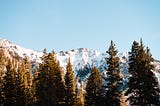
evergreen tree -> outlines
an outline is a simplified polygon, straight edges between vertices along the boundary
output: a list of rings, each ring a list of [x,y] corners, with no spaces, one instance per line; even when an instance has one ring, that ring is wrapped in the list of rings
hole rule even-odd
[[[3,106],[4,102],[4,97],[5,99],[4,95],[5,97],[3,89],[4,85],[3,86],[4,81],[3,76],[4,78],[5,68],[5,64],[6,58],[4,54],[4,52],[1,48],[0,51],[0,106]]]
[[[132,77],[130,78],[129,83],[129,88],[127,92],[127,94],[131,94],[130,95],[128,99],[130,100],[130,104],[132,105],[145,106],[149,106],[153,105],[158,106],[160,105],[160,102],[159,97],[160,91],[157,78],[156,78],[154,73],[151,71],[155,69],[154,68],[152,64],[151,64],[154,60],[151,56],[150,52],[148,48],[145,51],[144,46],[142,40],[142,38],[139,46],[139,50],[138,48],[135,61],[131,61],[130,63],[135,63],[136,60],[136,64],[131,64],[129,70],[130,73]],[[135,76],[130,72],[134,71],[135,75]],[[133,66],[137,68],[136,70],[132,68]],[[133,57],[132,54],[133,54],[131,50],[131,57]],[[134,87],[133,85],[130,85],[134,83]]]
[[[153,59],[149,49],[148,48],[147,46],[146,52],[146,56],[145,60],[146,58],[145,65],[145,69],[144,67],[145,71],[145,75],[144,80],[145,80],[144,87],[145,102],[149,104],[150,105],[160,105],[160,90],[158,82],[158,79],[152,71],[154,70],[154,66],[150,63],[154,61],[154,59]]]
[[[72,66],[70,62],[70,58],[67,64],[65,77],[65,81],[66,93],[66,106],[75,106],[76,96],[75,89],[76,91],[75,86],[74,73],[73,74]]]
[[[4,105],[7,106],[16,106],[17,101],[16,100],[17,95],[16,82],[16,72],[13,67],[13,63],[9,60],[7,67],[6,65],[6,70],[4,78],[4,88],[5,100]]]
[[[3,81],[4,73],[3,71],[5,71],[0,69],[0,106],[3,106],[4,102],[4,95],[5,97],[3,90],[4,84],[3,86],[4,81],[3,83],[4,79]]]
[[[34,69],[33,74],[32,88],[33,102],[33,104],[36,104],[37,99],[36,94],[36,86],[38,82],[37,77],[38,79],[38,73],[37,69]]]
[[[138,75],[139,79],[138,83],[139,95],[138,97],[140,106],[141,105],[156,105],[156,106],[160,105],[159,95],[160,93],[160,89],[158,84],[158,80],[153,72],[152,72],[154,69],[153,65],[150,63],[154,61],[154,60],[151,55],[150,51],[147,46],[146,50],[144,50],[144,48],[143,43],[141,38],[140,46],[139,55],[138,61],[139,59],[139,66]]]
[[[119,90],[121,86],[121,82],[122,80],[120,76],[120,69],[119,62],[119,58],[116,56],[118,52],[115,47],[115,45],[112,40],[109,48],[107,52],[109,55],[108,59],[107,57],[106,60],[108,65],[107,74],[108,78],[107,76],[107,87],[106,100],[107,98],[106,102],[107,100],[106,105],[109,106],[119,106],[120,104],[120,99],[121,95],[119,94],[121,94],[120,90]]]
[[[46,106],[51,106],[55,104],[53,104],[54,102],[52,100],[54,96],[53,97],[53,93],[52,90],[54,89],[53,82],[53,70],[55,62],[55,60],[52,54],[47,55],[49,56],[45,56],[45,60],[44,58],[42,65],[41,63],[38,75],[38,82],[36,86],[36,92],[37,98],[38,102],[37,100],[37,105],[45,106],[48,105]]]
[[[20,106],[24,105],[25,106],[30,106],[34,104],[31,104],[32,99],[28,99],[32,97],[32,96],[29,91],[30,91],[30,90],[27,78],[28,73],[26,73],[25,65],[24,65],[22,61],[22,63],[18,65],[17,61],[13,60],[9,60],[8,65],[6,67],[6,71],[4,79],[4,87],[5,101],[4,105],[7,106]]]
[[[17,89],[16,102],[16,106],[23,106],[21,105],[26,106],[26,101],[27,103],[26,99],[27,100],[26,92],[25,83],[25,71],[23,63],[22,65],[21,63],[18,67],[18,69],[16,73],[16,82],[14,87],[13,85],[13,89]],[[15,67],[14,68],[15,70]]]
[[[93,67],[91,71],[91,74],[87,80],[86,90],[85,101],[85,106],[103,106],[103,101],[100,100],[102,100],[101,98],[101,94],[103,90],[102,87],[102,80],[99,70],[95,67]]]
[[[129,88],[126,93],[125,95],[131,94],[130,95],[130,97],[128,99],[131,105],[137,105],[138,98],[137,94],[138,96],[138,89],[137,84],[139,79],[138,78],[138,72],[137,72],[139,68],[138,62],[139,48],[139,43],[135,41],[134,40],[131,50],[131,52],[129,52],[129,60],[128,65],[129,63],[129,68],[128,70],[130,74],[130,76],[128,84],[128,88]]]
[[[24,62],[24,67],[25,71],[24,69],[25,74],[24,79],[25,77],[25,89],[26,91],[25,90],[26,94],[26,105],[29,106],[33,105],[33,100],[32,87],[32,83],[33,77],[31,73],[31,64],[28,58],[27,57],[23,60]]]
[[[36,84],[36,91],[37,101],[37,105],[46,106],[57,106],[64,105],[64,93],[65,93],[64,89],[65,89],[63,80],[62,79],[61,73],[61,69],[55,58],[55,54],[53,53],[49,53],[48,55],[44,56],[42,64],[40,66],[37,79],[38,80]]]
[[[54,87],[55,96],[54,94],[55,100],[55,105],[58,106],[65,106],[63,105],[67,106],[65,104],[65,83],[63,78],[62,77],[62,68],[60,66],[59,62],[57,62],[55,67],[54,74],[54,83],[55,89]]]

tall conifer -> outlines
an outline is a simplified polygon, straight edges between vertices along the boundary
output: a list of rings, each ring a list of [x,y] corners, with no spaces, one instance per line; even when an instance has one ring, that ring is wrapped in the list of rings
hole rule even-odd
[[[139,103],[137,104],[144,105],[156,105],[156,106],[160,105],[160,98],[159,100],[160,89],[158,84],[158,80],[153,72],[152,72],[154,69],[153,65],[150,63],[154,61],[154,60],[151,55],[150,50],[149,51],[148,46],[145,50],[143,43],[141,38],[140,43],[139,58],[138,57],[139,63],[139,68],[138,75],[139,79],[138,80],[138,85],[137,83],[139,91],[138,99]]]
[[[53,82],[53,75],[54,77],[53,70],[55,62],[55,60],[52,54],[48,54],[50,55],[43,57],[44,59],[41,65],[40,66],[38,76],[38,82],[36,86],[37,103],[37,105],[45,106],[45,105],[49,106],[54,105],[54,102],[51,100],[54,98],[52,90],[54,89]]]
[[[36,84],[36,89],[37,101],[37,105],[46,106],[46,105],[51,106],[59,106],[64,105],[64,92],[65,94],[64,87],[64,83],[62,79],[61,69],[55,58],[55,54],[53,53],[49,53],[49,54],[44,56],[42,64],[40,66],[37,79],[38,80]]]
[[[129,68],[128,70],[130,74],[130,76],[128,84],[128,88],[129,88],[126,93],[125,95],[129,95],[130,94],[129,98],[128,99],[131,105],[137,105],[138,98],[137,93],[138,95],[138,89],[137,84],[139,79],[138,78],[138,73],[139,67],[138,63],[139,47],[139,43],[135,41],[134,40],[131,50],[131,52],[129,52],[129,60],[128,65],[129,63]]]
[[[75,89],[76,91],[75,86],[75,82],[74,75],[71,63],[70,62],[70,58],[69,60],[66,67],[65,81],[66,93],[66,106],[75,106],[76,98],[76,94]]]
[[[4,81],[3,76],[4,78],[5,68],[5,64],[6,58],[4,54],[4,52],[1,48],[0,50],[0,106],[3,106],[4,104],[4,99],[5,97],[3,89],[4,85],[3,86]]]
[[[129,67],[130,65],[129,71],[131,75],[130,79],[128,84],[129,86],[128,90],[126,94],[126,95],[130,94],[129,95],[128,99],[131,105],[138,105],[143,106],[141,105],[148,106],[152,105],[159,106],[160,104],[160,102],[159,97],[160,91],[157,78],[156,78],[154,73],[152,72],[154,69],[153,65],[151,63],[155,60],[151,57],[151,53],[150,53],[148,48],[144,49],[144,46],[141,38],[140,44],[138,50],[135,51],[137,52],[136,56],[132,55],[134,54],[132,50],[131,53],[131,55],[129,59]],[[133,59],[130,58],[136,57],[133,62]],[[134,68],[135,67],[137,68]],[[134,73],[136,74],[133,74]]]
[[[55,97],[55,102],[56,104],[54,105],[59,106],[64,106],[65,102],[65,83],[63,78],[62,77],[62,73],[63,71],[61,67],[60,68],[60,64],[58,61],[55,66],[54,74],[53,78],[54,76],[54,85],[55,89],[54,87]]]
[[[25,81],[25,75],[26,77],[25,70],[23,63],[19,65],[17,70],[16,73],[16,86],[13,86],[13,89],[17,89],[17,92],[16,103],[17,101],[16,105],[19,106],[23,106],[21,105],[27,106],[27,101],[28,103],[27,99],[27,95],[26,97],[27,93],[26,94],[27,91]],[[15,65],[14,68],[16,68]]]
[[[9,60],[8,65],[6,67],[6,72],[4,78],[4,88],[5,100],[4,105],[7,106],[13,105],[11,106],[16,106],[17,102],[16,99],[17,95],[16,82],[16,72],[13,67],[13,63]]]
[[[107,52],[109,56],[109,57],[106,58],[107,64],[108,64],[107,73],[107,86],[106,101],[106,105],[109,106],[119,106],[120,104],[120,99],[121,95],[119,94],[121,94],[120,90],[121,84],[120,72],[119,59],[117,56],[118,51],[116,50],[115,45],[112,40],[109,48]]]
[[[91,74],[87,80],[86,90],[85,101],[85,106],[103,106],[104,101],[100,101],[102,100],[101,98],[101,94],[103,90],[102,87],[102,80],[99,70],[95,67],[93,67],[91,71]]]
[[[24,65],[24,67],[25,71],[24,69],[25,74],[25,78],[24,76],[25,80],[25,82],[26,86],[25,84],[26,90],[25,88],[26,92],[26,105],[31,106],[29,105],[33,105],[33,96],[32,87],[32,83],[33,77],[31,71],[31,64],[27,56],[23,61]]]
[[[37,69],[34,69],[33,74],[32,88],[33,102],[33,104],[36,104],[37,99],[36,92],[36,85],[39,85],[37,84],[38,82],[37,77],[38,79],[38,73]]]

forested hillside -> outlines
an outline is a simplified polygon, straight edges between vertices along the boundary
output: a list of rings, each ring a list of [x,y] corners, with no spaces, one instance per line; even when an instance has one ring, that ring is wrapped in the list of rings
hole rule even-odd
[[[153,59],[149,48],[144,45],[141,38],[140,42],[134,41],[129,52],[127,53],[118,53],[116,46],[112,40],[106,51],[106,53],[102,53],[92,50],[82,48],[73,50],[68,52],[62,52],[56,53],[53,51],[48,53],[45,48],[43,52],[38,52],[23,48],[10,42],[5,40],[1,40],[0,57],[0,106],[131,106],[160,106],[160,88],[159,83],[160,67],[160,63],[154,59]]]

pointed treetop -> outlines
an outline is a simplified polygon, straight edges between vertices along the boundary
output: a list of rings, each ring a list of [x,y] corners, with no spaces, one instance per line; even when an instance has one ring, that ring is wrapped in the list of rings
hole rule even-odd
[[[140,44],[135,40],[134,39],[133,44]]]
[[[111,54],[109,55],[115,56],[118,52],[116,49],[114,42],[111,40],[111,41],[108,51],[105,52],[109,54]]]
[[[47,54],[47,50],[46,47],[43,51],[44,54]]]
[[[52,53],[55,54],[55,52],[56,51],[52,50]]]
[[[140,47],[144,48],[143,41],[141,37],[140,40]]]
[[[67,60],[68,63],[72,62],[71,61],[70,56]]]

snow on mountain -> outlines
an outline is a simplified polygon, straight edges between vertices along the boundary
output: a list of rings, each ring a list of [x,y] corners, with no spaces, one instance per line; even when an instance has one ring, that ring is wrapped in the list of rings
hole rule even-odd
[[[99,52],[98,51],[84,48],[80,48],[78,49],[74,49],[70,51],[65,51],[67,52],[62,51],[56,54],[57,60],[61,61],[60,62],[60,64],[62,67],[66,67],[67,62],[70,57],[70,59],[74,69],[79,70],[77,69],[82,69],[87,65],[91,66],[95,66],[99,67],[101,64],[101,63],[105,61],[105,59],[106,55]]]
[[[76,69],[84,68],[87,64],[91,66],[100,66],[100,62],[105,61],[104,59],[106,56],[106,55],[95,50],[88,49],[84,48],[80,48],[78,49],[74,49],[70,51],[61,51],[58,53],[56,53],[56,57],[57,59],[60,63],[61,67],[64,67],[65,69],[68,59],[70,58],[72,65],[73,63],[73,68]],[[9,55],[8,51],[9,52],[12,52],[14,54],[19,54],[17,55],[23,58],[28,56],[31,61],[36,60],[37,62],[41,62],[41,58],[43,54],[44,53],[36,51],[29,49],[27,49],[13,43],[8,40],[4,39],[0,39],[0,48],[2,48],[7,52],[5,53]]]
[[[8,40],[4,39],[0,39],[0,48],[2,48],[7,52],[5,53],[10,52],[11,52],[15,54],[17,54],[21,57],[23,58],[27,56],[28,58],[29,56],[30,60],[33,60],[31,61],[36,60],[37,62],[41,62],[41,61],[40,57],[44,54],[41,52],[40,52],[29,49],[24,48],[18,45],[14,44]]]
[[[60,63],[61,67],[65,69],[65,68],[67,64],[68,59],[70,58],[71,62],[73,66],[73,68],[75,75],[78,75],[83,78],[83,77],[86,78],[86,77],[90,72],[89,73],[88,69],[94,66],[98,67],[102,73],[103,76],[107,75],[104,73],[103,72],[107,66],[105,58],[107,57],[107,55],[106,53],[102,53],[95,50],[84,48],[77,48],[79,49],[75,49],[68,51],[61,51],[55,54],[57,59]],[[9,41],[4,39],[0,39],[0,48],[3,48],[6,52],[7,55],[11,55],[8,53],[11,52],[14,54],[18,54],[18,55],[23,58],[28,56],[31,61],[35,61],[39,63],[41,62],[41,57],[43,54],[44,53],[40,52],[29,49],[24,48]],[[125,81],[127,78],[129,74],[127,73],[128,67],[128,53],[126,52],[122,52],[124,53],[119,53],[118,56],[120,58],[120,62],[121,74]],[[155,65],[155,69],[154,71],[156,76],[160,79],[160,62],[158,61],[153,62],[154,67]]]

